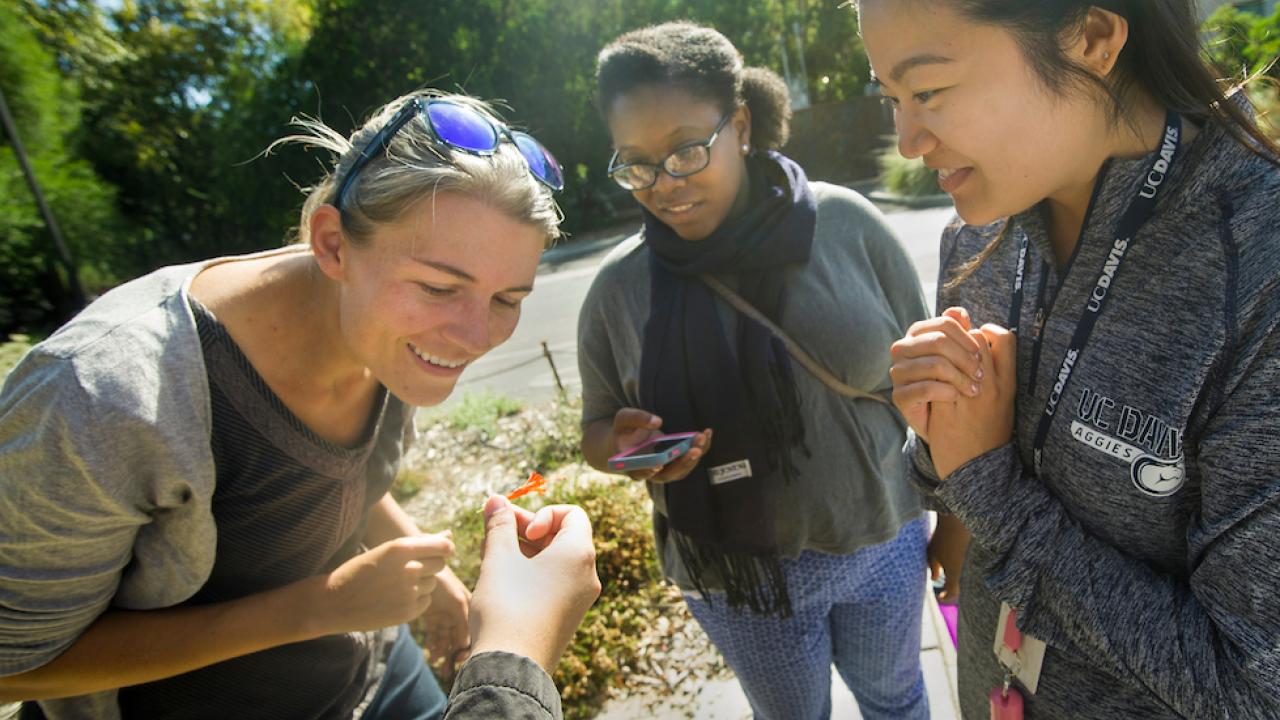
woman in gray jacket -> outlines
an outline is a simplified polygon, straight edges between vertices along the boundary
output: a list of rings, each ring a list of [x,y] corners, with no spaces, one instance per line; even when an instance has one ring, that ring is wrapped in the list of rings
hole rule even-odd
[[[299,229],[301,243],[280,250],[165,268],[109,292],[30,353],[9,376],[0,403],[0,700],[30,700],[23,714],[56,718],[439,718],[446,703],[405,623],[423,618],[438,656],[474,655],[455,688],[458,716],[480,717],[500,707],[537,716],[558,713],[558,697],[541,665],[549,671],[598,588],[591,563],[590,528],[580,510],[552,509],[535,519],[495,499],[486,507],[492,549],[475,600],[444,564],[453,547],[446,534],[423,534],[387,492],[413,431],[413,408],[444,401],[465,366],[512,335],[544,248],[558,233],[559,214],[551,194],[562,185],[558,165],[531,136],[508,129],[483,103],[461,96],[416,93],[388,103],[349,139],[316,122],[303,120],[304,134],[288,139],[329,149],[338,161],[306,198]],[[535,570],[554,581],[518,619],[504,605],[525,592],[506,584]],[[515,527],[543,550],[530,559],[516,546]]]
[[[1280,581],[1275,559],[1280,542],[1280,241],[1280,152],[1259,128],[1241,92],[1226,95],[1200,57],[1194,7],[1189,0],[1145,0],[1010,2],[996,0],[860,1],[861,26],[873,67],[895,110],[902,153],[933,167],[960,214],[942,239],[941,317],[916,324],[894,348],[895,401],[916,430],[908,448],[918,485],[950,514],[933,546],[955,577],[966,531],[973,533],[960,586],[960,698],[965,717],[1273,718],[1280,716]]]

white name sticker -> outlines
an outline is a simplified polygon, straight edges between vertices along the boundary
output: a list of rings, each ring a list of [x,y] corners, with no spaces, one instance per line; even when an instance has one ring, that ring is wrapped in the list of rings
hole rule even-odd
[[[710,481],[712,485],[717,485],[726,483],[751,476],[752,472],[749,460],[745,459],[714,467],[709,468],[708,472],[710,477]]]

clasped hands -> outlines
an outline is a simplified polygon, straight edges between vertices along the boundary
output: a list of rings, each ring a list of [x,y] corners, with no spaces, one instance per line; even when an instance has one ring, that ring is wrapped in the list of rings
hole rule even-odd
[[[945,480],[959,467],[979,456],[1007,444],[1012,439],[1016,385],[1016,337],[1005,328],[991,324],[975,329],[965,308],[952,307],[937,317],[912,324],[906,336],[892,345],[890,376],[893,382],[893,401],[917,435],[927,443],[939,478]]]

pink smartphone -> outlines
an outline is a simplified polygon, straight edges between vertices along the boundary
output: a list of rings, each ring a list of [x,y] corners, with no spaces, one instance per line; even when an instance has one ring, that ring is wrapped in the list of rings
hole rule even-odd
[[[625,471],[658,467],[665,465],[687,453],[691,446],[693,439],[697,436],[696,432],[661,435],[652,438],[642,444],[619,453],[609,458],[608,462],[610,470]]]

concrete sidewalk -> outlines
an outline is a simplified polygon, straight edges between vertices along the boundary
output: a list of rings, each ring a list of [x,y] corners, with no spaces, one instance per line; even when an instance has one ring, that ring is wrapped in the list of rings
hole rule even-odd
[[[930,590],[926,587],[926,598],[922,621],[921,662],[932,719],[937,720],[957,720],[960,716],[957,699],[956,656],[949,635]],[[652,708],[645,701],[611,703],[597,716],[597,720],[714,720],[746,720],[752,717],[750,707],[737,681],[733,679],[708,681],[698,693],[693,708],[667,711]],[[832,668],[832,720],[862,720],[854,698]]]

